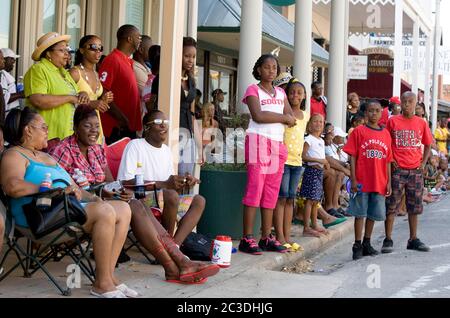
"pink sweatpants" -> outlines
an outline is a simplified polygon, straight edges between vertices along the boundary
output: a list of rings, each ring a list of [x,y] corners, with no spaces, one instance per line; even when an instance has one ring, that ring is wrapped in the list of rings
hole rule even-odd
[[[245,194],[243,200],[243,204],[250,207],[259,207],[267,209],[275,209],[278,198],[281,182],[284,170],[284,166],[288,155],[286,147],[282,142],[275,141],[256,134],[250,134],[246,136],[245,151],[245,156],[247,167],[247,184]]]

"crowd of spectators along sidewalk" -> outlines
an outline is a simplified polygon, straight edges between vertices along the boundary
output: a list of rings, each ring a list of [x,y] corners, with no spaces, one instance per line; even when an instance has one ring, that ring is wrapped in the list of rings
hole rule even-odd
[[[429,251],[429,247],[417,237],[418,217],[423,211],[423,201],[430,202],[430,196],[447,190],[448,175],[446,118],[441,119],[441,126],[436,132],[436,141],[441,142],[440,151],[433,149],[433,137],[416,95],[411,92],[390,99],[390,106],[383,108],[379,100],[370,100],[361,106],[357,93],[351,93],[348,98],[347,131],[350,131],[349,141],[345,144],[346,133],[340,128],[325,123],[327,100],[323,95],[322,84],[312,83],[311,112],[307,126],[301,124],[308,121],[298,106],[306,99],[304,86],[300,84],[297,91],[291,87],[297,80],[280,73],[280,67],[275,56],[263,55],[255,64],[253,74],[259,84],[249,86],[243,101],[250,109],[251,117],[245,148],[248,177],[244,201],[244,233],[238,249],[243,252],[259,256],[264,250],[283,253],[300,249],[289,241],[294,198],[300,198],[295,217],[304,226],[303,235],[317,237],[328,235],[328,231],[317,223],[317,217],[325,212],[335,217],[352,216],[356,218],[355,243],[352,249],[354,259],[379,254],[372,246],[370,240],[375,221],[386,221],[386,234],[381,253],[393,252],[393,227],[395,215],[405,210],[408,215],[410,228],[410,237],[406,245],[408,250]],[[261,238],[257,244],[252,228],[257,208],[261,208],[262,224]],[[340,199],[341,190],[346,188],[350,197],[348,210],[343,209]],[[304,146],[292,143],[292,139],[303,140],[305,134]],[[424,179],[435,188],[424,188]],[[274,83],[284,87],[286,91],[275,88]],[[327,211],[318,212],[324,203]],[[326,187],[328,177],[332,180],[330,187]],[[269,154],[264,158],[256,154]],[[292,166],[293,158],[297,165]],[[270,231],[275,226],[275,232]]]
[[[211,93],[212,103],[200,104],[201,93],[195,84],[196,41],[190,37],[183,40],[180,112],[180,128],[184,128],[189,138],[180,150],[179,174],[174,175],[172,154],[165,144],[170,122],[158,108],[160,47],[132,25],[124,25],[117,32],[117,47],[105,58],[101,37],[89,34],[81,39],[71,68],[69,36],[52,32],[40,37],[31,58],[36,62],[24,75],[24,91],[17,91],[14,78],[10,74],[18,57],[10,48],[0,51],[1,91],[0,95],[1,145],[3,153],[3,130],[9,146],[1,162],[1,182],[4,191],[11,199],[12,212],[19,225],[27,226],[23,212],[24,196],[35,193],[46,173],[51,171],[53,179],[63,179],[72,184],[65,190],[84,202],[88,217],[85,230],[92,234],[97,275],[91,294],[100,297],[136,297],[137,293],[115,278],[113,269],[124,253],[122,249],[129,224],[140,244],[164,267],[167,282],[204,284],[208,277],[217,274],[219,268],[213,264],[192,262],[181,253],[179,247],[200,221],[206,202],[201,196],[192,196],[189,208],[181,216],[179,194],[190,189],[200,182],[193,175],[196,159],[196,136],[203,134],[203,147],[214,140],[214,129],[225,132],[226,124],[221,106],[227,93],[218,88]],[[307,96],[305,85],[287,73],[282,73],[276,56],[265,54],[254,64],[253,75],[259,83],[250,85],[242,102],[248,105],[251,117],[245,143],[245,154],[248,178],[243,203],[243,236],[238,248],[241,252],[258,255],[266,251],[285,253],[303,250],[298,243],[291,240],[291,224],[302,224],[304,236],[317,238],[329,234],[327,229],[355,216],[355,242],[352,248],[353,259],[379,254],[371,245],[371,234],[376,221],[386,221],[386,235],[381,252],[393,252],[393,223],[396,214],[408,213],[411,234],[406,248],[421,251],[430,250],[417,236],[418,217],[423,211],[423,201],[431,202],[448,187],[448,118],[441,118],[433,140],[423,105],[417,103],[417,96],[411,92],[389,99],[389,107],[382,107],[379,101],[371,100],[361,105],[357,93],[349,94],[345,130],[326,122],[327,102],[320,82],[311,83],[312,97]],[[81,190],[71,177],[77,167],[92,184],[112,183],[116,178],[131,188],[139,165],[143,167],[147,190],[158,189],[155,199],[134,200],[132,191],[122,188],[116,193],[104,190],[99,197]],[[113,176],[108,166],[104,146],[129,137],[117,176]],[[262,220],[260,241],[256,242],[253,226],[257,208],[261,208]],[[162,217],[158,221],[152,211],[155,201],[161,201]],[[3,240],[5,217],[0,214],[0,233]],[[310,97],[311,111],[306,111],[306,101]],[[198,127],[195,119],[203,119],[203,127]],[[21,98],[27,107],[19,107]]]
[[[72,69],[68,64],[70,60],[69,36],[52,32],[40,37],[32,56],[35,63],[25,74],[25,88],[18,98],[23,97],[26,107],[13,107],[7,117],[2,113],[3,122],[1,144],[3,145],[3,129],[8,146],[2,157],[1,185],[6,195],[11,198],[11,211],[15,220],[24,227],[28,226],[22,207],[26,200],[24,196],[38,192],[39,185],[48,172],[53,180],[62,179],[71,184],[65,191],[81,201],[87,211],[87,220],[83,227],[92,236],[96,269],[96,279],[90,294],[104,298],[138,297],[136,292],[116,279],[114,271],[130,227],[140,243],[164,268],[167,282],[183,284],[202,284],[219,272],[219,266],[210,263],[190,261],[179,249],[184,240],[196,226],[204,210],[205,200],[200,196],[192,196],[188,209],[180,216],[178,193],[191,189],[199,182],[193,175],[193,162],[189,161],[181,175],[174,175],[171,153],[164,144],[168,134],[169,122],[163,113],[151,107],[157,96],[151,93],[152,82],[158,74],[160,48],[153,46],[150,37],[141,36],[139,30],[131,25],[123,25],[117,32],[117,48],[104,58],[102,39],[94,34],[81,38]],[[191,114],[194,110],[195,84],[193,77],[197,44],[193,38],[184,38],[183,54],[181,115],[180,124],[194,134],[194,126]],[[106,161],[105,146],[125,137],[133,139],[125,149],[118,177],[122,185],[115,193],[105,189],[99,194],[87,193],[71,179],[78,168],[92,185],[115,181]],[[128,186],[133,186],[138,164],[144,165],[144,175],[148,192],[156,186],[160,191],[162,213],[158,221],[153,211],[151,195],[141,200],[135,200]],[[6,111],[12,95],[1,95],[1,110]],[[5,217],[2,210],[0,229],[3,243]],[[3,59],[1,55],[0,69],[4,68]],[[14,62],[19,56],[13,55]],[[55,187],[64,185],[55,183]]]

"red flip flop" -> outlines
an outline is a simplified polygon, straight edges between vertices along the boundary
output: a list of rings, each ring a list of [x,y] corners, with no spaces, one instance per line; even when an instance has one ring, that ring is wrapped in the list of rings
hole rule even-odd
[[[212,276],[218,273],[220,269],[221,268],[217,265],[211,264],[213,265],[208,266],[200,271],[193,273],[191,273],[182,275],[181,274],[179,279],[184,282],[191,282],[208,277]]]
[[[206,278],[202,278],[199,280],[194,281],[190,282],[178,280],[166,280],[167,283],[181,284],[184,285],[200,285],[206,283],[208,279],[205,277]]]

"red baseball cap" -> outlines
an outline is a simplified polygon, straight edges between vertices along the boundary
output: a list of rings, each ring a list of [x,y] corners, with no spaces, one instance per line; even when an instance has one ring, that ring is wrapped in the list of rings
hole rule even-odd
[[[395,97],[391,97],[389,100],[390,103],[393,104],[401,105],[401,101],[399,97],[397,96],[393,96]]]

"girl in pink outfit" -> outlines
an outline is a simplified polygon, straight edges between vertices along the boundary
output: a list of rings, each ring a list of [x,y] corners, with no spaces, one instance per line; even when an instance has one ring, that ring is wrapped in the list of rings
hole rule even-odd
[[[272,55],[263,55],[257,61],[253,70],[253,75],[260,83],[249,86],[242,102],[249,106],[251,118],[246,138],[245,155],[248,173],[247,185],[243,200],[244,210],[244,235],[239,246],[240,251],[255,255],[260,255],[262,251],[286,252],[287,248],[281,245],[271,234],[273,211],[276,206],[285,164],[287,157],[287,149],[283,143],[285,126],[293,127],[297,123],[285,93],[281,88],[275,88],[272,83],[280,73],[280,68],[277,58]],[[253,236],[254,219],[258,208],[261,208],[262,222],[262,235],[258,245]]]

